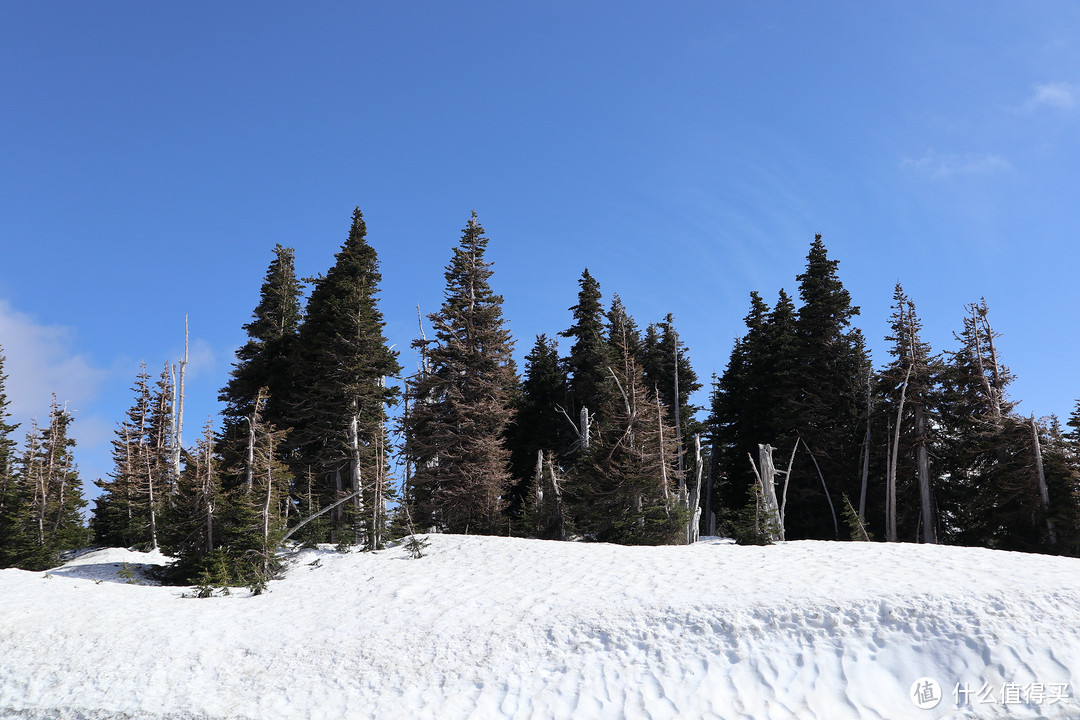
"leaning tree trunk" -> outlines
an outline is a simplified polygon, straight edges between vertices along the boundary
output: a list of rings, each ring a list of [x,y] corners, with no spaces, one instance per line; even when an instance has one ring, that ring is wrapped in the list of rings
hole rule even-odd
[[[1056,533],[1053,521],[1049,518],[1050,503],[1041,450],[1038,427],[1033,413],[1029,421],[1032,434],[1033,451],[1035,460],[1036,477],[1042,509],[1046,517],[1046,522],[1048,537],[1051,545],[1056,545]]]
[[[937,542],[932,510],[926,423],[925,409],[921,403],[914,406],[916,441],[916,458],[920,497],[920,504],[922,520],[922,542],[932,544]]]

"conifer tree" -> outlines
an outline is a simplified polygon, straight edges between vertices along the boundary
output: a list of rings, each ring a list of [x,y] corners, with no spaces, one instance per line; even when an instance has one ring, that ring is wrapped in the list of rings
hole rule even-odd
[[[538,451],[543,451],[548,459],[558,458],[559,453],[570,444],[569,429],[566,420],[558,411],[558,407],[565,407],[567,390],[566,379],[558,354],[556,342],[545,335],[539,335],[530,353],[525,357],[524,376],[514,409],[513,420],[507,431],[507,443],[510,450],[513,487],[510,494],[508,511],[513,518],[519,516],[534,492],[536,459]]]
[[[940,401],[940,376],[943,369],[939,358],[931,354],[931,347],[920,338],[921,323],[912,301],[898,282],[894,292],[893,314],[890,319],[891,360],[878,376],[878,406],[874,425],[882,429],[886,450],[882,475],[886,480],[883,496],[884,504],[882,516],[885,520],[884,539],[928,542],[936,542],[938,525],[933,494],[935,484],[929,460],[934,451],[936,418]]]
[[[474,212],[445,271],[446,286],[442,308],[428,317],[437,331],[433,340],[416,343],[423,350],[428,368],[409,385],[413,402],[406,434],[407,454],[417,464],[413,482],[414,519],[422,526],[433,526],[448,532],[499,533],[505,495],[510,485],[509,454],[505,438],[517,389],[517,378],[512,356],[512,342],[502,314],[503,297],[493,292],[489,282],[493,271],[485,256],[488,240]]]
[[[294,414],[289,444],[298,448],[291,460],[294,477],[301,479],[311,475],[319,507],[324,507],[353,492],[361,491],[354,502],[331,512],[331,535],[323,540],[377,547],[386,511],[381,505],[388,496],[386,448],[386,404],[393,401],[397,390],[386,385],[386,378],[396,376],[401,369],[384,336],[384,319],[376,303],[381,279],[376,251],[367,242],[364,218],[358,207],[354,212],[349,234],[327,275],[316,279],[300,331]]]
[[[1044,551],[1057,549],[1056,538],[1052,538],[1046,521],[1049,514],[1069,508],[1071,492],[1059,493],[1048,502],[1043,501],[1040,483],[1046,485],[1045,457],[1034,441],[1032,427],[1036,436],[1043,435],[1033,420],[1018,417],[1006,390],[1014,376],[1002,362],[997,347],[1000,335],[991,328],[987,303],[969,304],[962,331],[958,336],[961,348],[951,353],[944,377],[942,425],[944,469],[949,479],[939,500],[946,530],[945,541],[1014,550]]]
[[[613,364],[613,355],[604,336],[604,318],[599,284],[585,268],[579,283],[578,303],[569,309],[573,312],[574,324],[559,335],[573,340],[566,362],[571,407],[566,408],[568,416],[576,422],[582,409],[586,408],[591,416],[595,416],[597,422],[603,422],[602,408],[609,408],[616,392],[609,369]]]
[[[96,500],[91,525],[96,543],[109,546],[154,548],[158,546],[158,523],[165,493],[167,473],[171,473],[171,448],[167,447],[170,390],[164,374],[153,392],[149,384],[149,376],[143,362],[131,389],[135,396],[124,421],[119,424],[112,444],[114,468],[107,481],[94,481],[103,491]]]
[[[5,359],[2,346],[0,346],[0,567],[10,566],[9,555],[19,543],[17,528],[19,524],[18,512],[23,501],[20,495],[21,486],[18,482],[15,471],[15,464],[17,456],[17,444],[12,436],[19,424],[11,422],[10,403],[6,391],[7,376],[4,370]]]
[[[85,504],[73,455],[75,441],[68,436],[72,416],[59,405],[54,395],[50,411],[48,427],[43,430],[34,423],[28,432],[24,450],[19,463],[20,502],[16,510],[16,544],[7,551],[9,564],[25,569],[40,570],[59,564],[60,552],[84,546],[89,538],[80,513]]]
[[[794,404],[795,429],[808,451],[796,457],[785,520],[788,538],[836,539],[839,534],[840,495],[857,496],[860,488],[859,456],[865,425],[865,379],[869,364],[861,331],[848,327],[860,308],[854,306],[837,273],[838,261],[829,258],[821,237],[817,234],[808,254],[806,271],[797,276],[801,301],[795,323],[798,392]]]
[[[229,382],[220,392],[219,400],[227,404],[223,412],[222,451],[231,465],[240,466],[247,444],[250,427],[249,421],[260,389],[265,387],[267,394],[262,414],[264,421],[283,429],[289,427],[293,416],[293,406],[299,401],[290,395],[296,367],[297,335],[301,319],[302,282],[297,279],[294,266],[294,250],[277,244],[274,248],[274,258],[269,265],[261,288],[259,301],[253,312],[251,321],[243,326],[249,339],[236,353],[236,359]]]
[[[608,406],[599,409],[607,420],[587,449],[582,452],[566,483],[568,500],[575,530],[591,540],[629,544],[669,544],[684,541],[687,511],[678,504],[675,489],[679,476],[674,426],[668,421],[658,398],[645,384],[640,366],[625,344],[621,349],[621,361],[609,368],[617,394]]]
[[[674,323],[673,316],[670,312],[662,322],[648,327],[640,354],[645,383],[658,392],[670,422],[675,425],[679,435],[680,457],[685,456],[687,444],[694,435],[701,431],[702,425],[695,418],[696,408],[690,404],[690,395],[702,387],[691,365],[687,347],[679,338]]]

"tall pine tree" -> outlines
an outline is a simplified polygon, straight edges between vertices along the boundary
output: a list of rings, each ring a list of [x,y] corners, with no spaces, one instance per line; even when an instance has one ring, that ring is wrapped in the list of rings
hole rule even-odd
[[[446,286],[442,308],[428,317],[436,330],[434,340],[420,342],[428,367],[410,385],[412,404],[407,428],[406,451],[416,468],[412,481],[413,518],[421,524],[449,532],[496,533],[503,527],[502,510],[511,480],[505,435],[511,419],[517,384],[510,337],[502,313],[503,298],[490,288],[491,263],[484,258],[488,240],[474,211],[445,271]]]
[[[355,501],[332,511],[330,536],[314,539],[376,547],[381,537],[386,508],[382,506],[388,494],[386,440],[386,406],[397,394],[385,381],[401,372],[396,353],[389,349],[384,333],[384,319],[376,303],[381,279],[376,251],[368,244],[363,214],[356,207],[347,238],[328,273],[316,280],[300,330],[293,427],[290,444],[298,448],[291,460],[295,478],[311,478],[318,506],[323,507],[359,490]]]

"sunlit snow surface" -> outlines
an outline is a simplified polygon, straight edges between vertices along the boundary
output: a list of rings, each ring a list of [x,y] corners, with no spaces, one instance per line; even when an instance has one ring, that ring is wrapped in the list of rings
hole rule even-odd
[[[841,718],[1080,717],[1080,701],[1056,699],[1080,691],[1080,560],[966,548],[870,543],[793,542],[769,547],[742,547],[711,539],[689,547],[652,548],[494,538],[433,535],[425,557],[414,561],[402,547],[371,553],[306,550],[290,556],[288,574],[257,598],[241,588],[228,597],[184,598],[191,589],[129,584],[119,573],[127,566],[136,580],[164,557],[113,549],[95,551],[49,573],[0,570],[0,718],[433,718]],[[921,677],[936,679],[944,699],[932,710],[917,707],[910,688]],[[1041,702],[1003,703],[1003,691],[1022,695],[1043,690]],[[958,682],[971,690],[969,707],[958,709],[953,695]]]

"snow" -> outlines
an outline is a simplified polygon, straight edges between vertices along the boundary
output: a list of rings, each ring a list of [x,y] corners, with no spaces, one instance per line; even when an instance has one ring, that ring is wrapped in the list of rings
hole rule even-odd
[[[303,550],[290,555],[288,572],[259,597],[243,589],[207,599],[189,598],[192,589],[147,585],[145,572],[169,558],[114,548],[90,552],[49,573],[0,570],[0,718],[327,718],[888,718],[1080,718],[1080,613],[1080,560],[969,548],[873,543],[789,542],[767,547],[742,547],[711,538],[688,547],[636,547],[432,534],[425,558],[412,559],[403,546],[372,553]],[[936,680],[944,697],[934,710],[920,709],[910,695],[912,684],[924,676]],[[971,690],[968,707],[958,708],[953,691],[960,682]]]

